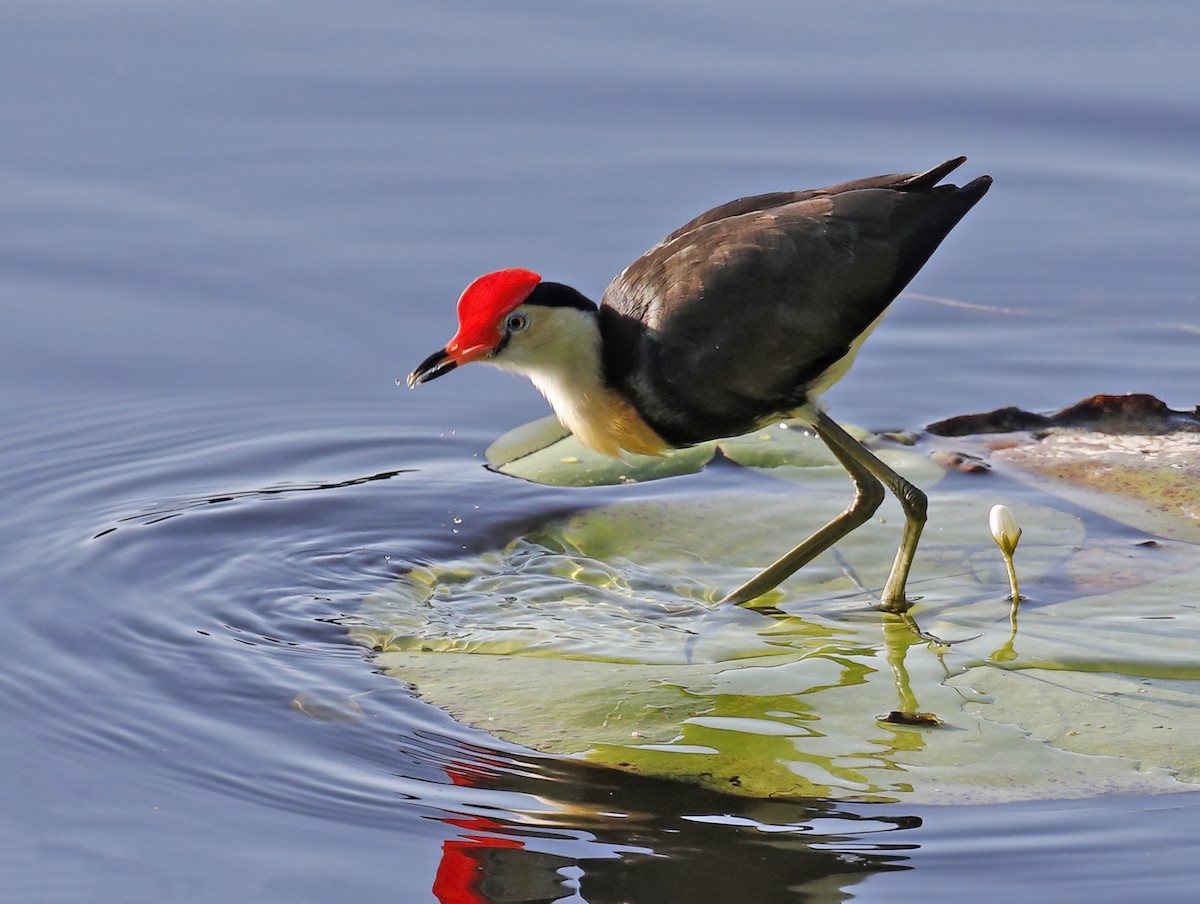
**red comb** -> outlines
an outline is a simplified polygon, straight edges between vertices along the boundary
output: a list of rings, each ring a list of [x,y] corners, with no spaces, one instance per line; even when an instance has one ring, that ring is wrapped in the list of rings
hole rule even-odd
[[[485,274],[473,281],[463,292],[457,306],[459,325],[458,332],[446,349],[453,351],[473,349],[482,346],[491,346],[500,340],[502,332],[499,326],[503,319],[526,299],[541,280],[541,275],[518,267]]]
[[[460,328],[468,326],[490,326],[508,314],[524,301],[541,280],[541,276],[531,270],[512,268],[486,274],[477,278],[462,292],[457,309]]]

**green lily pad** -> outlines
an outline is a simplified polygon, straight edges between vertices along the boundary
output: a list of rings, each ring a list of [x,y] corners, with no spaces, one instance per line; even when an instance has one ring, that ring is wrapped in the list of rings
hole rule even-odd
[[[705,466],[715,454],[716,446],[711,443],[673,451],[662,456],[630,455],[622,459],[610,458],[587,448],[552,416],[519,427],[505,434],[489,446],[485,455],[490,466],[501,473],[548,485],[582,487],[646,481],[696,472]]]
[[[554,415],[549,415],[510,430],[491,443],[485,451],[485,458],[492,467],[500,469],[511,463],[544,449],[572,435],[570,430],[562,425]]]
[[[661,456],[628,455],[621,459],[614,459],[588,449],[552,416],[520,426],[505,434],[489,446],[485,454],[490,466],[501,473],[552,486],[596,486],[648,481],[698,472],[719,453],[729,460],[746,467],[758,469],[829,467],[844,477],[845,472],[822,441],[800,425],[779,424],[739,437],[709,442],[671,451]],[[885,444],[886,454],[897,454],[912,467],[923,459],[892,444]],[[942,471],[930,463],[923,471],[922,479],[939,479]]]
[[[1200,669],[1194,654],[1200,614],[1189,591],[1200,578],[1200,548],[1184,543],[1142,547],[1089,542],[1083,521],[1044,504],[1008,501],[1024,531],[1016,562],[1028,599],[1011,622],[1004,565],[987,532],[990,480],[930,494],[930,519],[909,590],[923,597],[910,617],[884,616],[870,607],[893,557],[902,519],[891,501],[881,511],[887,523],[865,525],[772,592],[764,612],[714,602],[843,507],[851,490],[844,475],[804,442],[807,468],[784,464],[770,471],[805,485],[768,493],[749,480],[747,490],[624,502],[553,521],[493,552],[419,568],[365,601],[356,639],[377,651],[380,666],[465,722],[537,750],[753,796],[960,802],[1180,790],[1200,781]],[[891,711],[929,713],[942,724],[904,725],[879,719]],[[1123,723],[1112,713],[1140,706],[1146,712]],[[903,451],[913,469],[929,465]]]
[[[553,485],[587,485],[648,480],[701,469],[715,455],[805,488],[770,492],[748,478],[745,490],[620,503],[555,520],[483,556],[419,568],[365,602],[357,638],[377,651],[381,666],[463,721],[537,750],[753,796],[960,802],[1182,790],[1200,784],[1200,683],[1192,639],[1200,627],[1200,608],[1191,602],[1200,571],[1200,548],[1190,542],[1135,545],[1089,540],[1081,520],[1040,502],[1009,502],[1025,532],[1016,557],[1024,591],[1033,597],[1011,612],[1004,566],[987,533],[988,479],[931,493],[930,519],[909,590],[924,597],[910,616],[883,616],[869,607],[889,568],[901,520],[893,502],[881,510],[888,524],[863,526],[769,595],[759,612],[714,602],[843,507],[851,487],[824,444],[803,430],[775,428],[661,457],[614,462],[587,451],[549,419],[513,432],[489,449],[489,462],[502,472]],[[1051,468],[1019,462],[1030,472],[1079,481],[1097,511],[1135,525],[1147,499],[1169,497],[1148,522],[1159,536],[1189,540],[1195,458],[1139,455],[1137,477],[1114,482],[1111,460],[1100,466],[1101,481],[1080,481],[1070,454],[1053,454]],[[876,453],[927,490],[944,474],[929,458],[885,442]],[[1181,481],[1145,479],[1145,460]]]

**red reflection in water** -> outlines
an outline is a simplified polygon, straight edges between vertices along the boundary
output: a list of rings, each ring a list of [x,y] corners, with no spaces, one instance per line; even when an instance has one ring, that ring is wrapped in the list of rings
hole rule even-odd
[[[485,817],[463,817],[443,820],[448,824],[464,829],[466,833],[457,838],[443,842],[441,860],[432,888],[433,893],[441,904],[490,904],[494,899],[485,892],[485,883],[489,875],[489,866],[494,859],[493,854],[500,849],[524,849],[521,841],[496,834],[504,829],[500,823]]]

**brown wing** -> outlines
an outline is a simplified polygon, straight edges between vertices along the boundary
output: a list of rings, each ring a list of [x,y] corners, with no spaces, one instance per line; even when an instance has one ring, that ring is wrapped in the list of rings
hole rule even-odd
[[[901,174],[891,174],[865,178],[816,189],[797,191],[774,192],[736,199],[713,208],[679,227],[662,240],[661,245],[705,224],[752,212],[765,210],[821,196],[868,188],[877,188],[907,191],[926,189],[935,185],[956,168],[966,161],[967,157],[961,156],[947,161],[923,173]]]
[[[663,439],[678,445],[742,433],[805,402],[812,382],[840,359],[918,271],[952,227],[986,191],[992,180],[984,176],[962,188],[932,184],[958,162],[952,161],[924,175],[876,178],[804,193],[758,196],[792,198],[777,206],[763,206],[713,219],[697,218],[695,226],[648,251],[614,280],[604,295],[601,314],[609,382],[630,398]],[[715,210],[736,211],[745,200]]]

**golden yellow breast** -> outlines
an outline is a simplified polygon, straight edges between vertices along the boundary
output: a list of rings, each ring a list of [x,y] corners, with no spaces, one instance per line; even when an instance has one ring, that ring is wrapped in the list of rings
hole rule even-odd
[[[610,415],[611,419],[610,428],[621,448],[636,454],[661,456],[671,447],[645,422],[632,405],[617,393],[611,392],[614,399]]]
[[[642,418],[631,404],[614,390],[606,389],[598,393],[590,394],[586,404],[577,408],[565,422],[583,444],[609,457],[620,458],[623,452],[660,457],[671,448]]]

